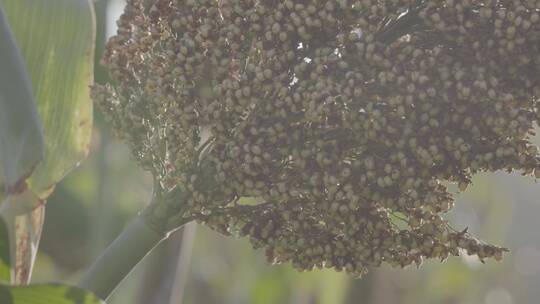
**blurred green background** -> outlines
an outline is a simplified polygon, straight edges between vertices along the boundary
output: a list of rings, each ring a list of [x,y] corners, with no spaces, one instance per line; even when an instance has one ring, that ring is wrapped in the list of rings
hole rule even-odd
[[[224,237],[206,228],[192,224],[176,233],[147,257],[117,290],[109,304],[199,304],[230,303],[271,304],[276,303],[309,304],[359,303],[366,304],[416,303],[481,304],[540,303],[540,285],[540,187],[530,178],[501,173],[476,177],[472,186],[464,193],[457,195],[456,207],[449,217],[458,230],[469,226],[469,231],[483,240],[507,247],[512,251],[499,263],[489,260],[484,266],[474,257],[451,258],[444,263],[426,262],[419,270],[413,267],[403,270],[387,268],[375,269],[362,279],[356,281],[342,273],[331,271],[316,271],[308,273],[297,273],[288,265],[269,266],[265,262],[263,251],[253,251],[247,241]],[[151,177],[137,168],[127,148],[112,137],[110,128],[103,122],[100,113],[96,113],[92,145],[89,157],[59,185],[47,204],[45,225],[33,278],[34,282],[55,280],[75,283],[81,274],[149,200],[151,196]],[[96,0],[98,32],[97,59],[102,52],[105,38],[115,33],[115,21],[124,7],[122,0]],[[96,82],[104,82],[107,76],[103,68],[96,66]]]

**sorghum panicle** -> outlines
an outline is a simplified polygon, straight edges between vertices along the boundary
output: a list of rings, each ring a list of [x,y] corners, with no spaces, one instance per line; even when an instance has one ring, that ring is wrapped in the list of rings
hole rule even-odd
[[[540,158],[536,147],[528,140],[540,118],[540,5],[538,1],[468,0],[425,1],[417,0],[360,1],[342,0],[316,1],[224,0],[128,0],[115,37],[110,40],[102,63],[109,68],[113,83],[93,88],[94,99],[110,121],[119,137],[129,144],[138,162],[153,173],[164,193],[177,190],[186,195],[187,203],[181,206],[173,199],[154,208],[153,218],[170,230],[182,219],[194,218],[225,234],[248,235],[254,247],[264,247],[271,263],[289,261],[301,271],[326,266],[358,275],[383,262],[401,267],[429,258],[444,259],[463,250],[468,254],[500,259],[506,249],[482,243],[463,231],[453,230],[442,216],[453,207],[453,198],[443,182],[456,182],[463,191],[477,172],[505,170],[540,177]],[[254,204],[243,204],[242,197],[254,198]]]

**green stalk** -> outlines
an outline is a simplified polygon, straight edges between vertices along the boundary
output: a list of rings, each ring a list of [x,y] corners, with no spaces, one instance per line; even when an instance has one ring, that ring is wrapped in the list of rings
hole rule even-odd
[[[94,263],[78,284],[81,288],[91,291],[105,301],[119,284],[146,255],[175,230],[192,221],[191,217],[182,217],[190,194],[183,191],[178,187],[164,194],[159,184],[155,178],[155,187],[152,201],[121,233],[105,251]],[[201,174],[207,182],[212,180],[212,168],[208,162],[201,162]]]
[[[164,233],[161,234],[147,224],[144,215],[139,215],[133,222],[129,224],[117,238],[96,261],[80,281],[78,286],[87,290],[91,291],[103,299],[107,299],[113,291],[118,285],[146,255],[162,241],[167,238],[168,234]]]
[[[152,202],[129,224],[105,251],[94,263],[78,284],[82,288],[90,291],[103,299],[107,299],[119,284],[134,268],[137,264],[163,240],[167,238],[171,232],[191,221],[191,219],[182,217],[182,207],[187,201],[188,195],[178,189],[163,194],[157,184]]]

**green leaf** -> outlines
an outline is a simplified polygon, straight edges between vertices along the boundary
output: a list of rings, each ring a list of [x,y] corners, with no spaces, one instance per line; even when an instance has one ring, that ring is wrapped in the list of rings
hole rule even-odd
[[[0,284],[0,303],[5,304],[104,304],[106,303],[89,292],[79,288],[65,285],[55,284],[39,284],[27,286],[9,286]]]
[[[43,136],[30,83],[23,60],[16,45],[3,11],[0,6],[0,198],[3,191],[16,192],[25,187],[24,182],[26,177],[30,175],[33,169],[43,157]]]
[[[92,104],[88,87],[93,83],[93,69],[95,26],[91,0],[0,0],[27,65],[37,102],[38,112],[42,122],[46,140],[45,160],[38,165],[28,181],[29,188],[41,199],[46,198],[55,184],[59,181],[86,156],[89,147],[92,122]]]
[[[37,111],[42,122],[46,140],[44,161],[38,164],[20,191],[8,197],[2,207],[2,214],[7,220],[12,241],[12,251],[14,274],[12,281],[20,284],[29,282],[33,262],[41,231],[44,211],[43,204],[55,185],[86,156],[89,147],[92,125],[92,105],[88,88],[93,82],[93,69],[95,28],[92,0],[0,0],[0,5],[4,8],[7,19],[27,66],[37,104]],[[18,119],[19,123],[24,120]]]
[[[10,249],[8,229],[6,224],[0,216],[0,282],[4,281],[9,283],[11,279],[11,270],[10,253]]]

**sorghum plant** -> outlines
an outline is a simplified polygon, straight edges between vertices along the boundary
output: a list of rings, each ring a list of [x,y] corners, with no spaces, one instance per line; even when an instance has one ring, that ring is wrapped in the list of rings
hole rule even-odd
[[[534,0],[448,0],[444,1],[402,0],[331,0],[327,1],[277,0],[128,0],[116,37],[110,40],[102,63],[111,71],[112,83],[93,87],[94,100],[110,121],[117,135],[130,146],[139,164],[153,174],[156,188],[154,202],[143,212],[146,223],[159,233],[169,232],[194,219],[222,233],[247,236],[255,248],[265,248],[270,263],[290,262],[298,270],[329,267],[359,276],[384,262],[397,267],[418,264],[425,258],[445,259],[462,251],[483,259],[493,257],[499,261],[506,249],[481,242],[464,231],[454,230],[442,216],[453,207],[453,197],[445,185],[453,181],[464,191],[476,172],[505,170],[540,177],[540,155],[529,139],[540,118],[540,4]],[[250,197],[256,203],[244,204],[243,197]]]

